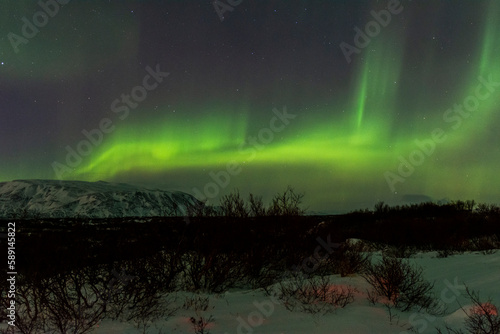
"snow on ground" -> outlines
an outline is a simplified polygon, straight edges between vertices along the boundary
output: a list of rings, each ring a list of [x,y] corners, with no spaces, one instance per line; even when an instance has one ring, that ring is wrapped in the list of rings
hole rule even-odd
[[[354,302],[341,309],[322,315],[314,315],[297,311],[291,312],[268,296],[261,290],[233,290],[221,295],[211,295],[209,310],[197,313],[193,310],[180,309],[175,315],[165,321],[159,321],[146,332],[150,334],[163,333],[195,333],[189,318],[202,316],[206,317],[213,316],[214,320],[206,329],[212,334],[249,333],[282,334],[309,333],[350,333],[363,334],[382,333],[387,334],[396,333],[400,334],[413,333],[409,329],[412,325],[415,333],[436,333],[436,327],[443,328],[446,324],[456,329],[463,328],[465,316],[458,302],[467,310],[472,306],[465,295],[464,284],[480,294],[482,301],[486,302],[490,296],[494,305],[500,306],[500,251],[494,254],[486,255],[477,252],[451,256],[447,258],[436,258],[436,252],[418,254],[410,260],[425,269],[424,275],[428,281],[435,282],[435,295],[446,308],[445,316],[438,317],[412,312],[404,313],[392,310],[390,319],[388,309],[382,304],[373,305],[366,299],[366,291],[371,288],[360,276],[346,277],[334,276],[334,282],[338,284],[349,284],[357,289]],[[93,333],[104,334],[130,334],[141,332],[130,324],[107,321],[103,321]],[[179,292],[176,299],[181,302],[193,294]]]

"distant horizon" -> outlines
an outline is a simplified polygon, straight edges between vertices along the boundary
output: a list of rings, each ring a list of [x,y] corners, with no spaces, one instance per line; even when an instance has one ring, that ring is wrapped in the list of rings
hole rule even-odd
[[[373,211],[375,204],[382,202],[391,207],[424,203],[431,202],[440,205],[450,203],[454,201],[459,201],[474,200],[476,204],[484,203],[485,204],[493,204],[498,205],[498,202],[480,202],[472,198],[451,198],[433,199],[427,196],[412,194],[401,196],[400,200],[396,202],[389,202],[381,201],[369,202],[356,206],[354,204],[348,208],[337,208],[333,207],[325,208],[315,208],[311,209],[307,199],[307,194],[303,194],[305,195],[301,206],[306,210],[304,215],[341,215],[367,209]],[[17,179],[9,181],[2,181],[0,184],[4,183],[20,181],[32,182],[33,181],[63,183],[69,183],[74,182],[83,183],[95,183],[102,182],[113,185],[122,185],[147,189],[148,190],[173,191],[178,191],[186,193],[193,196],[199,200],[204,199],[198,198],[188,191],[181,189],[181,187],[164,187],[152,185],[123,182],[106,181],[102,180],[94,181],[70,180],[42,179]],[[277,192],[268,198],[263,198],[264,205],[268,205],[272,197],[281,192]],[[237,189],[244,200],[248,200],[249,194]],[[219,205],[219,200],[212,199],[206,204],[217,206]],[[262,194],[256,193],[251,194],[259,196]],[[294,188],[295,191],[300,193],[299,189]]]

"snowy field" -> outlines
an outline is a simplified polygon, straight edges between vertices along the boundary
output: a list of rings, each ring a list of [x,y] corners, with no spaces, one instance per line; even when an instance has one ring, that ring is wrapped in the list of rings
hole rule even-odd
[[[416,254],[409,261],[424,268],[424,277],[435,284],[434,289],[435,296],[446,311],[443,316],[438,317],[416,312],[400,312],[394,309],[389,310],[383,303],[372,304],[367,298],[367,291],[372,288],[362,277],[355,275],[348,277],[332,276],[334,283],[344,286],[349,285],[356,289],[353,303],[325,314],[312,314],[299,311],[290,311],[275,299],[266,295],[263,290],[234,290],[218,295],[200,295],[209,298],[208,308],[204,311],[194,308],[182,307],[172,316],[164,321],[157,321],[146,332],[151,334],[162,333],[202,333],[223,334],[228,333],[283,334],[306,333],[330,334],[339,333],[367,334],[378,333],[437,333],[436,327],[445,331],[446,324],[454,329],[463,329],[466,318],[464,310],[470,312],[472,305],[465,292],[464,284],[480,294],[481,301],[486,302],[490,298],[494,305],[500,306],[500,252],[485,255],[479,252],[470,252],[439,259],[434,252]],[[107,334],[129,334],[142,332],[132,325],[104,320],[92,333]],[[197,318],[212,319],[202,332],[196,332],[190,319]],[[180,306],[193,299],[193,293],[179,293],[176,294],[176,303]],[[372,260],[378,260],[380,253],[375,253]]]

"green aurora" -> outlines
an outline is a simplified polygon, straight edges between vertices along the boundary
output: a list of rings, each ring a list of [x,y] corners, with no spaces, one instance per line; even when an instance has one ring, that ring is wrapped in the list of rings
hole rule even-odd
[[[434,86],[426,84],[434,76],[433,69],[453,67],[453,59],[447,64],[422,50],[422,58],[431,63],[420,69],[407,53],[410,42],[401,29],[386,29],[373,39],[351,65],[352,82],[345,82],[345,94],[337,94],[326,102],[296,107],[294,103],[257,108],[250,103],[244,104],[237,100],[207,103],[202,99],[178,105],[178,109],[197,110],[195,118],[170,112],[170,101],[140,105],[127,120],[113,119],[114,130],[69,172],[65,172],[61,178],[92,181],[101,180],[151,182],[160,175],[164,186],[170,179],[185,186],[187,191],[199,190],[211,201],[235,188],[269,196],[289,185],[306,193],[306,203],[312,210],[340,210],[370,205],[378,200],[395,201],[403,194],[424,194],[435,198],[473,198],[479,201],[494,201],[500,181],[497,177],[499,150],[485,152],[480,149],[492,140],[491,125],[499,122],[500,90],[500,24],[500,3],[492,0],[486,10],[482,35],[475,45],[469,45],[469,67],[457,69],[452,79],[453,85],[439,102],[427,98]],[[228,162],[237,168],[228,186],[221,186],[215,197],[203,191],[206,184],[215,182],[212,176],[226,172]],[[132,25],[130,35],[134,42],[127,44],[128,52],[137,53],[137,36]],[[4,169],[3,179],[18,178],[17,168]],[[461,113],[452,110],[456,104],[467,104],[480,101]],[[429,144],[436,129],[441,130],[440,141]],[[66,152],[60,150],[56,161],[63,163]],[[276,115],[284,113],[294,116],[283,121]],[[125,46],[117,44],[114,48],[123,52]],[[411,164],[412,155],[419,163]],[[78,141],[73,139],[71,146],[75,147]],[[479,92],[484,98],[475,98]]]

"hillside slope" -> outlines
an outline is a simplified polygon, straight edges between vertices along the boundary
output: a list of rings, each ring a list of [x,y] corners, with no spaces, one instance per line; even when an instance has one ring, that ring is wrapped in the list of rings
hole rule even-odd
[[[28,218],[32,217],[47,218],[81,217],[96,218],[162,216],[169,216],[184,215],[187,208],[198,204],[198,200],[191,195],[178,191],[168,191],[156,189],[151,189],[120,183],[72,181],[42,180],[17,180],[13,181],[0,183],[0,218]]]

